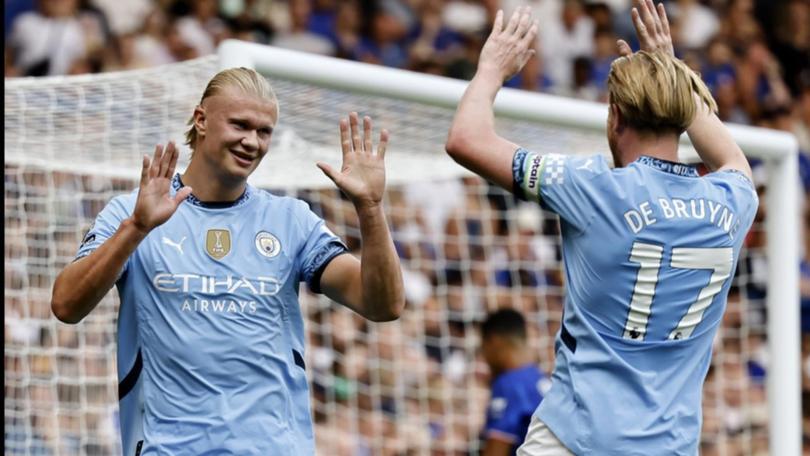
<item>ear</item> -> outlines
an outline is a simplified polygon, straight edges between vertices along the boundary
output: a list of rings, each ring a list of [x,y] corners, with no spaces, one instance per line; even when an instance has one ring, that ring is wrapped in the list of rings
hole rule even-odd
[[[206,129],[207,121],[205,109],[200,105],[195,107],[193,115],[193,121],[198,137],[204,137]]]

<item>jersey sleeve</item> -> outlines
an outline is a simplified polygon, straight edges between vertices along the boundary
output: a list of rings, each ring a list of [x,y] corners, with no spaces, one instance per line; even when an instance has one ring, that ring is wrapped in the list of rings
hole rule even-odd
[[[564,220],[579,230],[584,231],[595,212],[592,208],[600,198],[595,183],[597,178],[611,171],[603,156],[598,155],[585,157],[554,154],[541,155],[519,147],[513,158],[513,192],[518,198],[539,203],[543,208],[556,213]]]
[[[134,205],[131,201],[133,196],[119,196],[112,199],[97,216],[94,222],[84,237],[80,245],[74,260],[75,261],[88,256],[98,248],[117,231],[122,221],[131,215]],[[129,266],[130,260],[128,259],[123,268],[119,273],[119,278],[125,273]]]
[[[298,214],[305,238],[303,247],[299,255],[298,262],[300,281],[306,282],[312,292],[320,293],[320,279],[324,269],[333,258],[348,251],[344,243],[328,228],[323,220],[309,209],[303,201],[299,201]]]
[[[521,399],[516,393],[516,388],[511,388],[505,385],[500,382],[496,382],[492,387],[491,397],[488,405],[484,433],[485,438],[494,438],[498,440],[515,443],[519,442],[524,438],[522,426],[525,412]]]
[[[745,232],[749,229],[752,224],[757,211],[759,201],[756,189],[752,181],[740,171],[728,169],[710,173],[705,176],[712,184],[721,189],[726,194],[726,202],[738,215],[739,223],[732,228],[732,234],[741,229]]]

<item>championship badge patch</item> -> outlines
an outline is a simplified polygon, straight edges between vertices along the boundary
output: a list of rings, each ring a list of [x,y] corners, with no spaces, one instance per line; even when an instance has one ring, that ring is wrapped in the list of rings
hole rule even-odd
[[[206,240],[206,251],[212,258],[219,260],[226,256],[231,251],[231,239],[230,232],[225,229],[211,229],[207,231]]]

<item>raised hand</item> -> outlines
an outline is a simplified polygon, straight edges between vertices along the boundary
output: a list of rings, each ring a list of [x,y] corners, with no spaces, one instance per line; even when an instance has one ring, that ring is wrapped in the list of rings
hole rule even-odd
[[[381,202],[385,188],[385,175],[384,158],[389,135],[385,128],[381,131],[376,153],[373,149],[371,117],[365,116],[363,120],[363,136],[361,141],[359,130],[359,117],[356,112],[352,112],[348,120],[340,119],[339,126],[343,161],[341,171],[337,172],[330,166],[323,162],[318,162],[317,166],[351,199],[356,206],[364,206],[368,207],[377,205]]]
[[[179,205],[192,193],[191,187],[186,186],[182,188],[172,197],[169,192],[179,154],[173,142],[169,142],[165,149],[160,145],[156,146],[153,158],[150,163],[149,155],[144,155],[139,191],[132,218],[135,226],[142,231],[147,232],[166,222],[176,210]]]
[[[655,6],[653,0],[634,0],[634,4],[638,5],[631,10],[631,14],[636,33],[640,43],[641,50],[653,52],[656,51],[663,51],[674,57],[674,52],[668,20],[665,9],[662,3]],[[630,46],[623,40],[617,40],[619,55],[626,56],[632,54]]]
[[[492,31],[481,51],[478,67],[479,71],[495,71],[503,81],[519,72],[535,52],[533,45],[538,29],[538,22],[531,19],[531,8],[527,6],[518,8],[513,14],[506,26],[503,25],[503,11],[499,10],[496,15]]]

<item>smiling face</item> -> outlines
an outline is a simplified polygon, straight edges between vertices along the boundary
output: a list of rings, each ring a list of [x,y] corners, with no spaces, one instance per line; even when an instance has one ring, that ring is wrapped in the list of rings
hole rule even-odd
[[[202,164],[212,170],[211,175],[218,176],[225,182],[243,182],[256,168],[268,150],[273,130],[278,119],[278,109],[273,101],[252,96],[235,87],[225,87],[221,92],[206,98],[194,111],[194,124],[197,134],[194,150],[194,160],[201,160]]]

